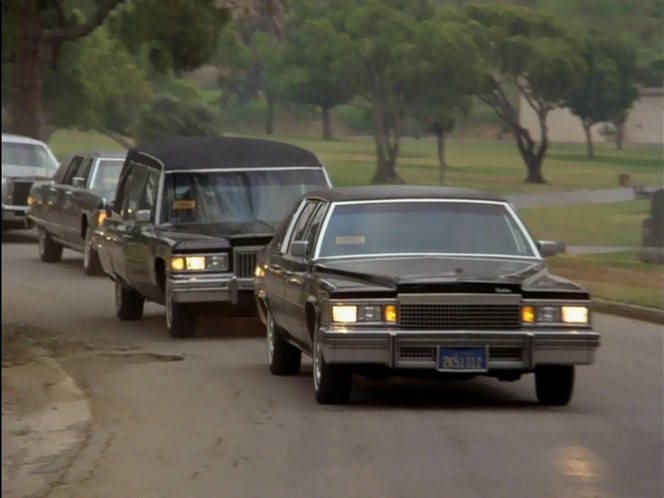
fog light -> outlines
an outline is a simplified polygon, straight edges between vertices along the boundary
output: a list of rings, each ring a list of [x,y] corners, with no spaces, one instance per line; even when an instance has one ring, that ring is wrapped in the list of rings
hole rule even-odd
[[[175,258],[171,258],[171,266],[172,270],[179,271],[184,269],[184,258],[180,257],[173,257]]]
[[[535,315],[534,308],[531,306],[523,306],[521,312],[522,323],[533,323],[535,319]]]
[[[386,305],[384,308],[384,318],[385,322],[396,322],[397,320],[397,315],[396,306],[394,305]]]
[[[566,323],[588,323],[588,308],[584,306],[563,306],[561,310],[562,310],[562,321]]]
[[[357,306],[353,305],[334,305],[332,309],[333,321],[335,322],[348,323],[357,322]]]
[[[101,227],[103,223],[104,220],[106,219],[107,215],[106,211],[100,211],[97,216],[97,226]]]

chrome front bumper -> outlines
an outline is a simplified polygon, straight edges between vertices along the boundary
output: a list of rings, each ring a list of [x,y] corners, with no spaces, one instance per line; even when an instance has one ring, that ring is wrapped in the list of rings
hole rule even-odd
[[[556,330],[474,331],[376,330],[351,330],[320,328],[324,360],[329,363],[376,364],[392,368],[417,369],[437,369],[436,358],[438,347],[488,347],[487,364],[488,370],[530,370],[541,364],[592,364],[595,360],[595,353],[600,344],[600,334],[590,330]]]
[[[200,274],[194,275],[168,275],[166,284],[172,295],[175,302],[184,303],[229,302],[235,305],[238,301],[238,291],[253,291],[253,279],[247,278],[237,278],[233,273],[218,274],[204,275]]]
[[[3,224],[20,225],[28,229],[30,222],[28,215],[29,206],[16,205],[2,204],[2,220]]]

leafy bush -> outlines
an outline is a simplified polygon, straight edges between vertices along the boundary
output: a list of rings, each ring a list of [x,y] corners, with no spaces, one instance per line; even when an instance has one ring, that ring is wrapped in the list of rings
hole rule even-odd
[[[134,135],[138,142],[147,141],[165,137],[180,136],[219,136],[221,132],[217,124],[217,114],[207,105],[200,102],[182,100],[172,94],[164,93],[156,96],[140,115],[134,131]]]

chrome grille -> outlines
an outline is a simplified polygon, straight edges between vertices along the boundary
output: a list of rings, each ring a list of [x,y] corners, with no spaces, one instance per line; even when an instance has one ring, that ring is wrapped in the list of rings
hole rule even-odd
[[[256,264],[257,253],[259,249],[257,248],[235,248],[233,256],[233,267],[235,275],[239,278],[253,278]]]
[[[435,360],[435,348],[431,347],[423,347],[405,346],[400,348],[399,353],[401,359],[414,359]]]
[[[523,349],[521,348],[497,347],[489,347],[489,360],[516,361],[521,361],[522,357]]]
[[[12,188],[12,204],[19,206],[27,206],[27,200],[29,193],[31,187],[33,182],[18,181],[14,180]]]
[[[400,309],[400,323],[403,328],[418,329],[434,329],[443,330],[460,329],[493,330],[520,328],[520,314],[519,305],[449,304],[401,304]]]

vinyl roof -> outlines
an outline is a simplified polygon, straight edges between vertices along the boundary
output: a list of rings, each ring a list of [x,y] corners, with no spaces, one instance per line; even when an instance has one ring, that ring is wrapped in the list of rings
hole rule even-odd
[[[482,200],[506,202],[503,197],[478,190],[470,189],[430,186],[385,185],[377,186],[348,187],[314,191],[307,193],[304,197],[317,197],[325,199],[331,202],[348,201],[377,200],[409,198],[460,199]]]
[[[143,163],[152,163],[167,170],[206,169],[248,167],[275,167],[304,166],[323,167],[316,156],[308,150],[289,144],[264,139],[220,137],[178,137],[140,145],[128,152],[127,160],[136,160]]]

